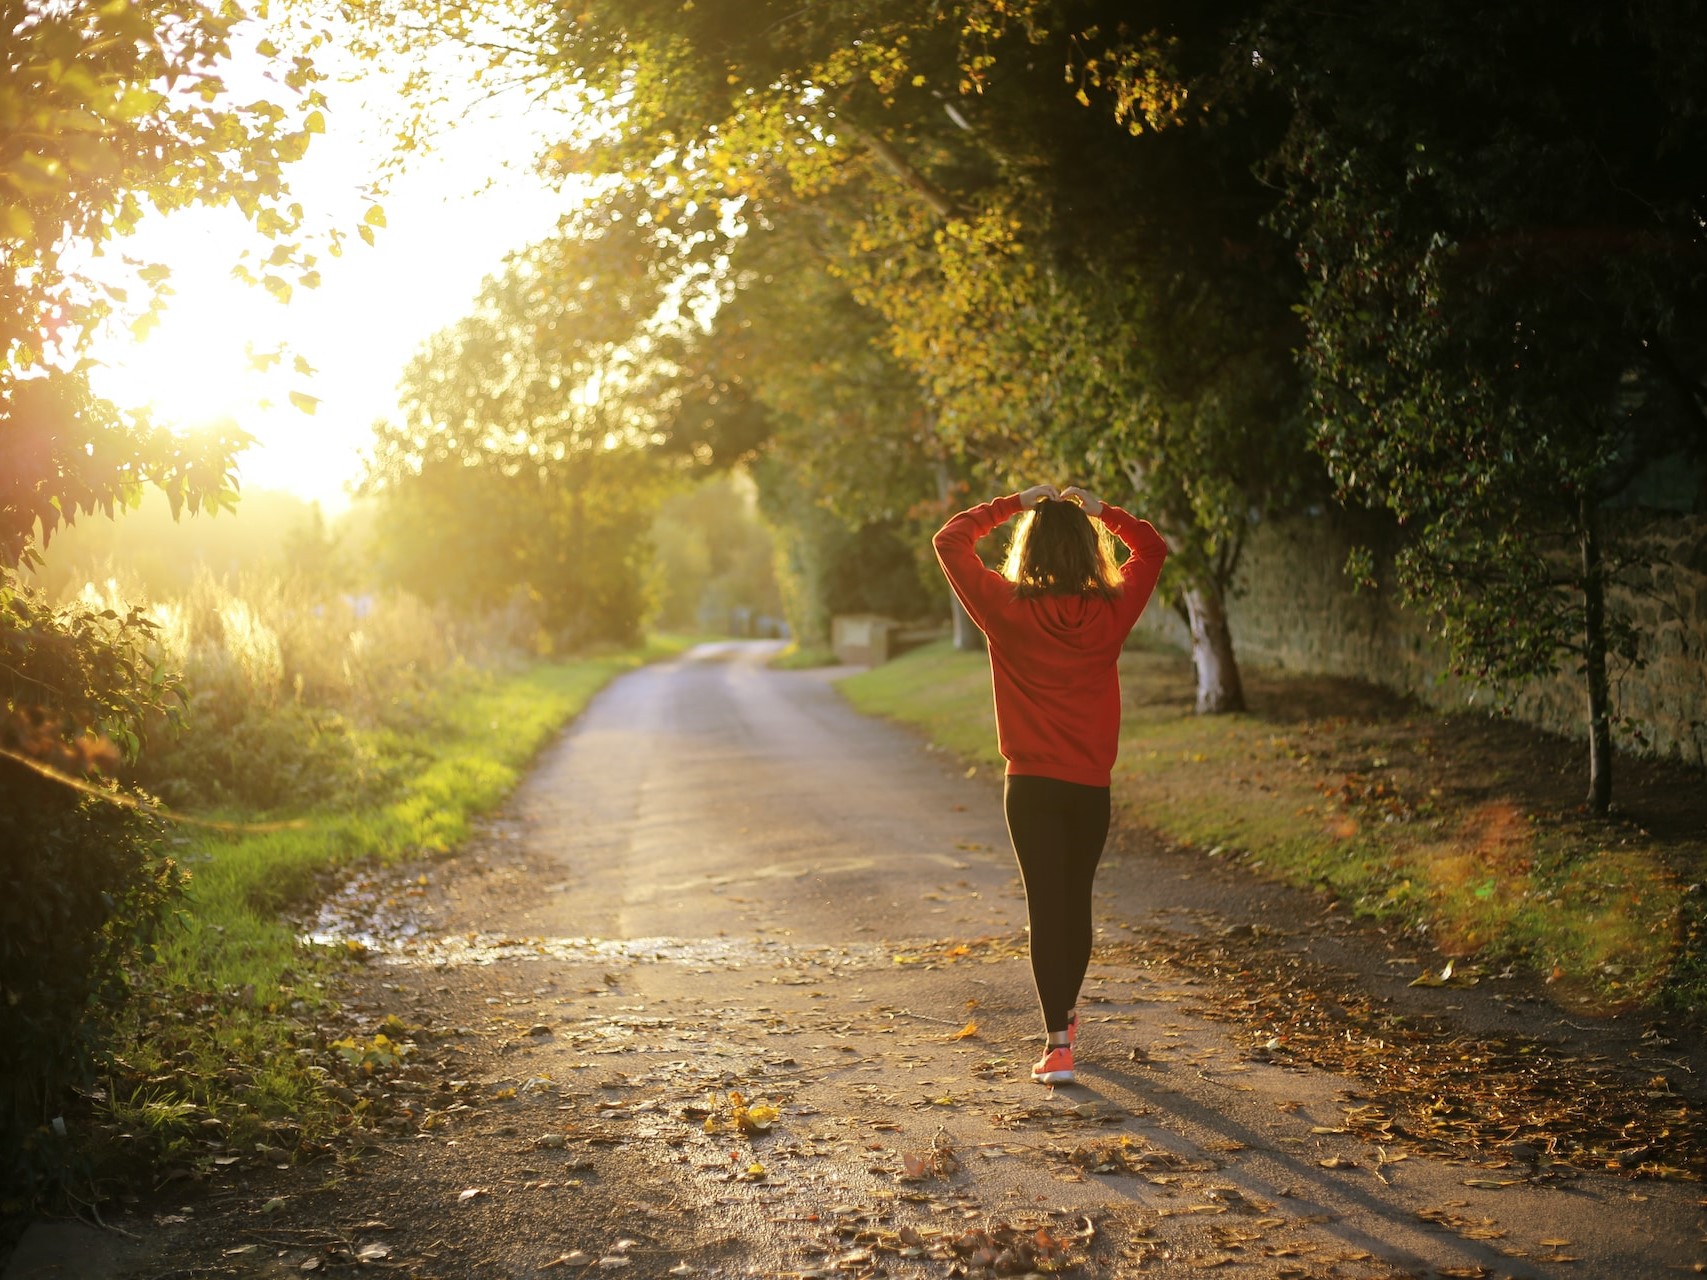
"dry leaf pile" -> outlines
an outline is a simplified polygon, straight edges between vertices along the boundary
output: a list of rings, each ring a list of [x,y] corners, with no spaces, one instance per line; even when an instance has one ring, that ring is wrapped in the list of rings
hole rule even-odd
[[[1526,1166],[1526,1172],[1598,1169],[1651,1178],[1707,1178],[1707,1118],[1700,1103],[1673,1087],[1678,1067],[1663,1056],[1672,1042],[1656,1027],[1645,1033],[1643,1052],[1627,1062],[1577,1054],[1538,1038],[1478,1036],[1452,1032],[1439,1018],[1406,1015],[1283,948],[1285,940],[1252,933],[1158,934],[1098,947],[1098,961],[1155,965],[1159,960],[1210,979],[1220,988],[1211,999],[1194,1002],[1192,1011],[1208,1019],[1241,1024],[1252,1033],[1256,1061],[1300,1063],[1354,1076],[1368,1085],[1367,1105],[1347,1110],[1346,1130],[1375,1143],[1407,1142],[1424,1151]],[[1514,1142],[1534,1153],[1531,1160],[1511,1156]],[[1474,977],[1460,972],[1441,980],[1458,985]]]
[[[1073,1167],[1093,1174],[1140,1176],[1167,1175],[1188,1172],[1211,1172],[1220,1166],[1211,1163],[1190,1160],[1175,1153],[1151,1146],[1135,1135],[1123,1134],[1117,1138],[1086,1140],[1067,1150],[1052,1153]]]

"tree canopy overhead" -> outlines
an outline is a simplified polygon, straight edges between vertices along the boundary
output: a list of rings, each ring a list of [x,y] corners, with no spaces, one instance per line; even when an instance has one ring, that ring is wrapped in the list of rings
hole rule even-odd
[[[542,157],[548,171],[610,183],[662,262],[718,294],[676,362],[676,401],[656,400],[662,423],[680,408],[756,403],[773,465],[801,440],[791,481],[820,476],[838,495],[885,492],[903,428],[873,429],[880,396],[841,414],[835,378],[880,366],[900,376],[892,410],[926,435],[899,488],[928,491],[927,470],[971,475],[982,488],[1052,477],[1085,481],[1155,517],[1174,546],[1165,592],[1191,624],[1202,710],[1237,709],[1242,698],[1225,604],[1253,526],[1338,492],[1341,500],[1390,509],[1405,525],[1397,579],[1473,676],[1506,685],[1583,658],[1597,761],[1606,754],[1606,654],[1635,651],[1605,592],[1623,562],[1599,530],[1599,506],[1656,458],[1700,455],[1705,354],[1700,304],[1703,23],[1686,0],[1507,5],[1495,13],[1448,2],[1322,11],[1299,0],[1124,4],[1092,0],[770,3],[588,0],[569,9],[497,1],[460,12],[454,33],[487,48],[512,81],[570,90],[588,105],[582,128]],[[799,295],[848,320],[802,359],[802,325],[762,338],[782,296],[743,238],[762,235],[793,255]],[[853,350],[862,341],[882,354],[869,368]],[[703,398],[683,390],[701,367]]]
[[[1250,5],[1158,5],[1136,22],[1128,6],[1108,3],[744,5],[651,1],[541,12],[534,48],[540,64],[605,109],[548,157],[558,171],[612,175],[650,202],[643,216],[697,244],[695,228],[720,219],[754,227],[800,222],[822,261],[881,322],[875,336],[912,381],[936,439],[991,484],[1016,484],[1042,473],[1085,480],[1157,515],[1177,544],[1178,595],[1199,638],[1200,700],[1206,710],[1237,708],[1241,698],[1223,603],[1251,520],[1286,507],[1309,481],[1292,348],[1298,337],[1290,306],[1296,279],[1285,243],[1263,223],[1275,196],[1251,171],[1279,134],[1274,114],[1224,104],[1217,93],[1229,34]]]
[[[1264,46],[1271,60],[1260,72],[1286,81],[1298,107],[1272,168],[1288,195],[1277,220],[1297,241],[1307,283],[1301,311],[1317,446],[1346,497],[1389,509],[1407,530],[1395,567],[1401,588],[1445,637],[1460,673],[1505,691],[1573,659],[1588,684],[1592,808],[1604,812],[1611,795],[1610,657],[1640,660],[1638,637],[1608,589],[1645,549],[1610,546],[1601,512],[1648,468],[1707,458],[1707,140],[1698,88],[1707,74],[1707,42],[1698,5],[1659,3],[1601,5],[1507,4],[1459,23],[1460,5],[1441,3],[1357,6],[1328,17],[1306,6],[1276,5]]]

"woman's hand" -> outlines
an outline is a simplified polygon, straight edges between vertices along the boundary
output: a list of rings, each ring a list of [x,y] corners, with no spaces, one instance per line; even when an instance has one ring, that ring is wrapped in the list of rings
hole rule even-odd
[[[1059,497],[1069,500],[1077,500],[1089,516],[1099,516],[1103,507],[1103,503],[1088,491],[1076,486],[1071,486],[1060,492]]]
[[[1022,491],[1018,495],[1021,501],[1023,509],[1028,510],[1032,509],[1045,499],[1059,499],[1062,495],[1055,485],[1045,483],[1033,486]]]

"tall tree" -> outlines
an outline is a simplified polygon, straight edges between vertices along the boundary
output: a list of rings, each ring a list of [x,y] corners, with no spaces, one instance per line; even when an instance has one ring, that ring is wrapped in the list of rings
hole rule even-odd
[[[1299,107],[1275,171],[1289,193],[1281,221],[1298,242],[1310,284],[1303,309],[1318,447],[1345,495],[1393,511],[1408,534],[1395,568],[1405,598],[1424,609],[1449,645],[1459,673],[1506,690],[1573,659],[1581,666],[1587,711],[1590,809],[1605,812],[1613,790],[1609,658],[1637,656],[1637,635],[1607,589],[1630,560],[1607,538],[1601,511],[1652,464],[1707,453],[1707,122],[1698,89],[1707,73],[1707,38],[1695,3],[1516,3],[1485,9],[1432,0],[1398,7],[1359,3],[1330,14],[1288,3],[1254,39],[1257,75],[1286,84]]]
[[[1275,136],[1270,113],[1229,111],[1212,95],[1231,29],[1252,4],[1158,4],[1137,15],[1113,0],[962,1],[925,8],[902,0],[813,4],[591,0],[570,10],[541,8],[519,39],[541,73],[576,88],[594,104],[587,137],[566,140],[552,158],[561,169],[610,174],[649,196],[653,217],[811,222],[828,263],[885,322],[887,346],[914,379],[939,438],[989,483],[1016,483],[1043,473],[1112,486],[1158,516],[1176,544],[1179,598],[1193,622],[1203,710],[1235,709],[1242,701],[1223,601],[1250,521],[1285,505],[1308,474],[1292,363],[1294,268],[1282,242],[1262,224],[1273,197],[1249,172]]]
[[[952,485],[953,463],[915,379],[888,349],[885,322],[831,273],[808,224],[751,225],[731,248],[722,301],[704,341],[704,351],[733,357],[752,396],[767,412],[771,430],[759,476],[763,508],[782,532],[784,565],[794,574],[791,621],[806,643],[824,643],[831,613],[874,609],[910,618],[926,607],[921,577],[945,603],[952,599],[928,553],[928,534],[941,519]],[[982,637],[960,611],[956,640],[965,648]],[[862,593],[851,585],[861,562],[873,585]],[[894,554],[910,543],[915,555]]]
[[[650,330],[666,300],[647,258],[634,254],[628,228],[616,223],[604,235],[548,241],[512,256],[502,274],[487,283],[473,314],[435,336],[405,369],[400,420],[378,423],[365,485],[387,503],[378,541],[392,573],[411,590],[467,608],[493,608],[519,595],[530,601],[555,645],[572,647],[591,639],[631,640],[646,613],[647,529],[660,492],[656,466],[643,450],[658,441],[663,419],[636,389],[651,385],[657,344],[668,336]]]

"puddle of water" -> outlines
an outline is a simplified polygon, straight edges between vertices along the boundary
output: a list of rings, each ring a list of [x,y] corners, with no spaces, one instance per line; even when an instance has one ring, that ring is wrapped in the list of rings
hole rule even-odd
[[[588,962],[650,961],[693,966],[706,970],[738,969],[760,961],[781,967],[832,968],[839,963],[887,963],[889,947],[877,944],[825,944],[805,946],[757,938],[676,938],[521,937],[490,932],[439,936],[425,932],[410,910],[412,900],[426,891],[427,876],[413,877],[357,877],[323,900],[313,921],[306,923],[299,937],[308,945],[338,947],[357,944],[383,963],[429,967],[449,967],[531,959]]]

